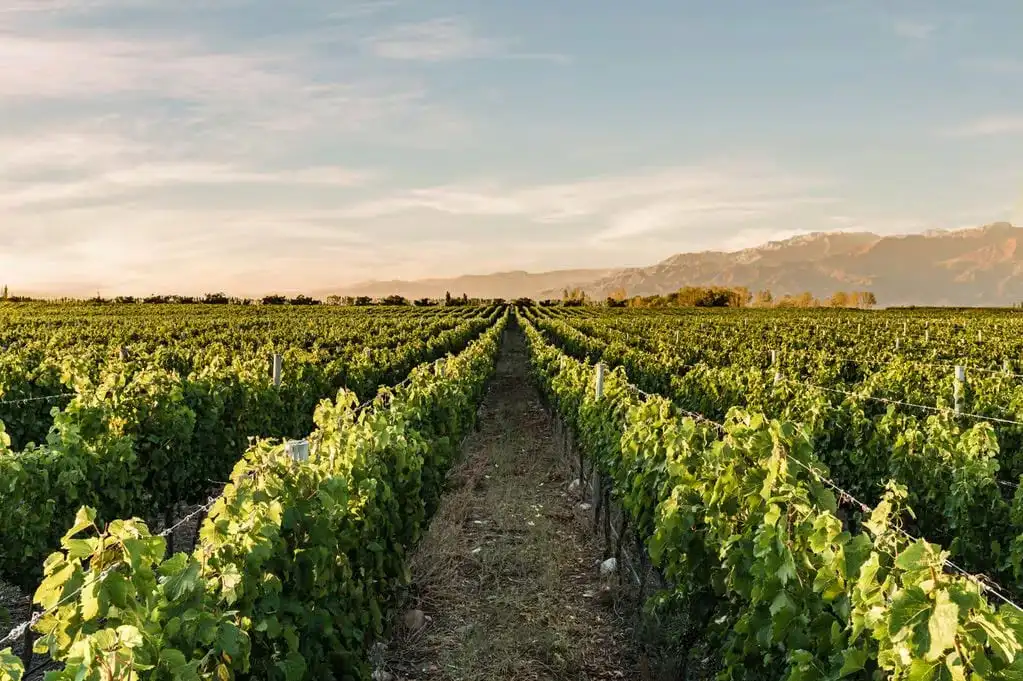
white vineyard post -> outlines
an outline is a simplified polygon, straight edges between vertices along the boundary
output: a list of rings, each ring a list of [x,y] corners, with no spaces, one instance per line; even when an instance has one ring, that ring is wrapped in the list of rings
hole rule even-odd
[[[895,350],[898,351],[900,347],[900,338],[898,337],[896,337],[895,342]]]
[[[781,374],[778,368],[777,359],[777,351],[773,349],[771,351],[771,366],[774,367],[774,383],[775,385],[779,384],[782,380]]]
[[[308,460],[310,447],[308,440],[289,440],[286,444],[286,452],[291,459],[296,462],[304,462]]]
[[[601,512],[603,510],[605,514],[609,512],[604,506],[604,476],[603,471],[598,470],[596,462],[594,462],[591,475],[592,481],[592,503],[594,511],[593,525],[595,533],[598,529]],[[598,362],[595,367],[595,397],[597,401],[602,400],[604,393],[605,365],[601,362]]]
[[[908,320],[904,320],[904,335],[907,334],[908,334]]]
[[[128,361],[129,355],[127,347],[122,345],[119,349],[120,357],[121,361]]]
[[[272,357],[272,378],[275,387],[280,387],[282,380],[283,357],[281,354],[275,353]]]
[[[954,409],[956,414],[962,414],[962,389],[965,382],[965,368],[960,365],[955,365],[954,395]]]
[[[982,340],[982,330],[978,329],[978,339],[977,337],[978,342],[981,342]]]
[[[925,343],[929,343],[929,328],[927,329],[925,329],[925,339],[924,337]]]
[[[1010,371],[1010,360],[1006,358],[1006,359],[1003,360],[1003,372],[1006,374],[1012,373]]]

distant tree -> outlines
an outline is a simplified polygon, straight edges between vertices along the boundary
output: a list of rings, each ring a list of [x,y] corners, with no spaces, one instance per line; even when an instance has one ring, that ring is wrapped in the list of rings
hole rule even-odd
[[[869,291],[860,292],[860,303],[864,308],[869,309],[873,308],[877,305],[877,301],[876,297],[874,293]]]
[[[820,301],[813,296],[811,292],[803,292],[796,300],[796,306],[804,308],[818,307],[820,305]]]
[[[380,301],[382,305],[393,306],[408,305],[408,300],[402,296],[395,294],[394,295],[390,295],[383,298]]]
[[[449,291],[445,293],[444,305],[447,306],[452,306],[453,304],[453,300],[450,292]]]
[[[580,287],[575,287],[571,289],[567,288],[563,289],[562,298],[562,306],[580,306],[585,305],[587,301],[587,297],[584,291]]]
[[[4,285],[2,292],[2,296],[0,296],[0,299],[5,300],[9,299],[9,295],[8,286]]]
[[[437,303],[433,300],[429,298],[422,298],[414,301],[414,305],[418,307],[427,307],[436,305]]]
[[[372,305],[372,298],[368,296],[358,296],[353,299],[352,305],[357,306],[368,306]]]
[[[261,299],[261,305],[282,305],[287,304],[288,300],[286,296],[278,294],[273,294],[265,296]]]
[[[761,290],[756,293],[753,302],[753,307],[769,307],[773,304],[774,300],[773,296],[770,290]]]
[[[514,303],[516,306],[525,307],[531,307],[535,305],[535,301],[533,299],[526,297],[522,297],[515,300]]]
[[[834,293],[829,300],[829,306],[833,307],[842,308],[848,307],[850,304],[850,295],[843,291],[839,291]]]
[[[204,304],[215,305],[222,305],[229,304],[230,300],[227,295],[221,292],[215,293],[206,293],[200,302]]]
[[[290,299],[289,304],[296,306],[303,306],[316,305],[320,304],[320,301],[308,296],[302,295],[304,294],[300,294],[294,298]]]
[[[684,287],[673,295],[663,297],[663,301],[655,299],[649,300],[649,306],[658,307],[665,305],[677,305],[685,307],[744,307],[749,304],[752,297],[748,289],[744,287]]]
[[[608,296],[608,300],[612,300],[624,304],[626,300],[627,302],[628,296],[627,290],[623,287],[620,286],[610,292]]]
[[[136,298],[132,296],[117,296],[114,300],[115,303],[120,304],[133,304],[137,302]]]
[[[738,286],[730,289],[730,307],[746,307],[751,304],[753,297],[752,293],[746,286]]]

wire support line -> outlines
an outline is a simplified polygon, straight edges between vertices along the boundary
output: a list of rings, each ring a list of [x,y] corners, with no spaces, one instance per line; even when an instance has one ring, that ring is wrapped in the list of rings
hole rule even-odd
[[[16,405],[36,402],[47,401],[68,397],[74,397],[78,393],[70,392],[51,395],[27,398],[21,398],[9,400],[0,400],[0,406]]]
[[[196,517],[208,511],[221,498],[219,495],[214,497],[209,497],[207,503],[196,509],[173,525],[165,529],[156,536],[165,538],[168,537],[179,528]]]
[[[916,363],[929,367],[934,368],[953,369],[958,366],[962,366],[965,371],[970,372],[976,372],[1015,378],[1023,378],[1023,374],[1019,373],[1005,371],[1004,369],[992,369],[962,364],[958,364],[943,362],[926,362],[912,361]]]
[[[51,607],[32,615],[30,619],[21,623],[10,630],[4,638],[0,638],[0,646],[16,641],[19,637],[23,636],[28,629],[35,626],[42,618],[50,614],[77,596],[86,588],[104,580],[114,569],[124,564],[121,560],[106,568],[91,580],[87,580],[75,590],[64,597]]]
[[[784,382],[842,395],[894,405],[916,408],[937,413],[941,413],[959,417],[1010,425],[1023,426],[1023,422],[996,417],[957,411],[946,407],[937,407],[912,403],[893,399],[860,394],[835,388],[831,388],[797,380],[782,378]]]
[[[386,395],[390,398],[393,398],[393,393],[403,387],[409,384],[414,378],[414,370],[404,379],[400,382],[392,386],[387,387],[388,393],[378,393],[358,406],[355,411],[358,413],[364,411],[374,404],[376,400]],[[444,361],[447,357],[442,357],[430,363],[430,366],[436,366]]]
[[[1004,594],[1010,593],[995,581],[983,574],[975,574],[970,572],[946,558],[942,563],[953,571],[973,581],[1003,602],[1023,612],[1021,607]],[[786,457],[786,460],[792,462],[805,469],[819,481],[830,488],[838,494],[840,502],[845,501],[853,504],[865,513],[872,513],[874,509],[818,471],[799,460],[792,457]],[[901,528],[895,528],[901,534],[911,541],[915,542],[921,540]],[[630,384],[629,385],[641,394],[648,397],[651,395]],[[712,423],[716,423],[702,415],[693,413],[702,420]]]
[[[23,622],[11,629],[7,635],[0,639],[0,646],[15,641],[26,632],[28,628],[35,626],[42,618],[51,613],[77,595],[85,588],[96,582],[101,581],[112,571],[118,567],[125,564],[123,561],[118,561],[104,570],[97,578],[86,582],[49,609],[35,614],[28,620]],[[208,497],[207,503],[196,509],[173,525],[154,535],[162,538],[166,538],[183,525],[203,513],[208,512],[217,501],[221,499],[222,495]],[[249,471],[241,476],[235,483],[239,483],[255,475],[255,471]]]
[[[900,356],[898,360],[908,364],[930,368],[945,369],[954,369],[961,366],[966,372],[975,372],[1012,378],[1023,378],[1023,373],[1008,372],[1003,369],[990,369],[976,366],[946,362],[931,362],[912,359]],[[845,363],[870,367],[888,368],[894,366],[895,362],[880,360],[871,360],[837,357],[833,360]]]
[[[631,383],[627,383],[627,386],[645,400],[655,397],[660,397],[667,400],[672,408],[684,415],[711,426],[723,433],[725,430],[725,425],[696,412],[690,411],[679,406],[674,401],[660,395],[646,392],[637,386]]]
[[[945,559],[943,564],[951,570],[973,581],[1001,601],[1023,612],[1022,608],[1007,596],[1008,591],[992,579],[982,574],[976,574],[969,572],[952,561]],[[865,513],[871,513],[875,510],[817,470],[792,457],[787,457],[786,460],[792,462],[805,469],[819,481],[837,493],[840,501],[851,503]],[[915,542],[921,540],[901,528],[895,528],[901,534],[911,541]],[[700,414],[692,413],[696,417],[704,421],[720,425]],[[635,386],[628,384],[642,395],[648,397],[652,396]]]
[[[1007,596],[1008,591],[1003,587],[986,575],[972,573],[947,558],[942,563],[952,571],[975,582],[985,590],[993,595],[999,600],[1023,612],[1022,608]],[[872,513],[875,509],[860,500],[815,469],[799,460],[788,456],[785,460],[794,463],[806,470],[818,480],[838,493],[840,501],[846,500],[852,503],[865,513]],[[892,528],[912,542],[922,540],[901,528]]]

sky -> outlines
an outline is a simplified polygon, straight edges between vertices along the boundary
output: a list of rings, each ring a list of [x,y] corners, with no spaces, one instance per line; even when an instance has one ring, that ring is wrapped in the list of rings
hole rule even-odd
[[[1023,6],[1016,0],[778,0],[770,3],[747,0],[515,0],[0,0],[0,281],[14,292],[94,294],[311,292],[367,280],[408,279],[500,271],[649,265],[682,251],[741,248],[812,231],[861,230],[892,234],[1023,220]]]

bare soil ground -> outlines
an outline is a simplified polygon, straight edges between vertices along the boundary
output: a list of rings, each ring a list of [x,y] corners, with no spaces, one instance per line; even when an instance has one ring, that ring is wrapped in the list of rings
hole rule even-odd
[[[635,607],[607,597],[599,570],[603,550],[591,530],[592,513],[582,512],[567,491],[574,476],[537,393],[528,378],[526,349],[522,335],[510,330],[499,361],[496,375],[481,412],[480,430],[466,441],[462,461],[450,473],[448,490],[426,536],[412,559],[413,584],[402,612],[418,609],[426,616],[413,631],[402,622],[382,659],[383,670],[398,679],[445,679],[465,681],[505,679],[579,680],[643,678],[630,631]]]

